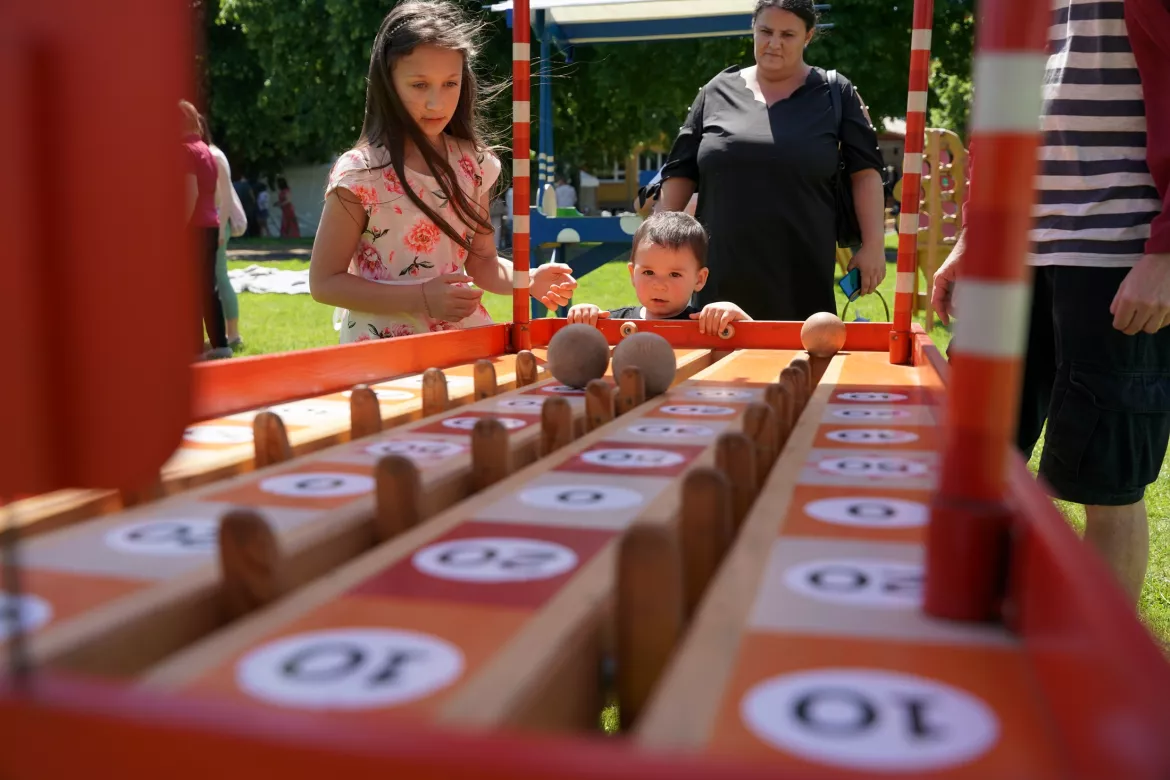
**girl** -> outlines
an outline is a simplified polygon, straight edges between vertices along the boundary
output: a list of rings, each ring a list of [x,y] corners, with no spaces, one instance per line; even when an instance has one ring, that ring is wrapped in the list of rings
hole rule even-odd
[[[324,207],[311,258],[309,287],[315,300],[341,308],[341,343],[492,324],[480,301],[483,291],[511,295],[512,264],[496,255],[489,213],[491,190],[501,171],[500,161],[487,150],[477,125],[477,85],[473,70],[475,29],[449,1],[411,0],[397,5],[385,19],[374,42],[369,71],[365,118],[357,146],[340,157],[329,176]],[[546,264],[532,272],[530,293],[549,307],[567,304],[576,283],[566,265]]]

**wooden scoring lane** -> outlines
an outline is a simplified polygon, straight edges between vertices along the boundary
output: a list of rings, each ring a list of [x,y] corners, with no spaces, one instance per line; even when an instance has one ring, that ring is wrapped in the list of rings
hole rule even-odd
[[[924,527],[937,470],[939,410],[933,404],[938,392],[926,369],[891,365],[883,354],[857,353],[834,357],[678,650],[634,730],[637,741],[648,749],[698,751],[773,762],[799,776],[829,770],[844,776],[1015,777],[1056,777],[1058,761],[1018,643],[1003,628],[953,624],[932,619],[921,612]]]
[[[687,469],[714,461],[713,449],[720,432],[737,429],[746,403],[762,398],[764,387],[793,356],[789,351],[735,353],[561,450],[375,550],[283,602],[157,666],[145,681],[148,686],[196,695],[224,697],[253,705],[297,708],[366,722],[412,715],[477,726],[588,727],[598,717],[602,624],[612,598],[615,541],[634,520],[670,522],[678,511],[678,486]]]
[[[255,452],[252,421],[263,408],[248,412],[192,424],[185,432],[177,450],[161,469],[161,486],[163,494],[173,494],[253,469]],[[299,456],[349,440],[351,420],[349,390],[265,408],[281,416],[293,454]],[[14,503],[10,508],[25,536],[50,532],[69,524],[124,508],[117,491],[72,489],[30,497]],[[421,418],[421,373],[392,378],[370,386],[378,397],[384,427],[395,426]],[[449,403],[454,407],[472,401],[474,364],[468,363],[446,369]],[[497,372],[497,385],[500,390],[510,390],[516,385],[515,355],[501,355],[490,358]],[[545,364],[546,350],[532,350],[537,359],[539,379],[548,376]]]
[[[376,542],[371,520],[376,511],[374,465],[381,456],[396,453],[411,458],[420,469],[426,508],[439,511],[471,492],[469,436],[479,416],[495,416],[511,428],[509,445],[518,466],[535,460],[540,437],[540,395],[565,395],[580,419],[585,404],[579,394],[552,393],[560,387],[554,380],[546,380],[410,424],[158,501],[34,538],[23,544],[21,562],[29,581],[19,609],[37,661],[98,673],[127,673],[148,664],[210,632],[225,622],[217,597],[220,575],[216,541],[221,516],[240,507],[257,510],[275,531],[289,564],[286,576],[291,587],[365,551]],[[687,376],[710,362],[709,350],[678,351],[680,376]]]

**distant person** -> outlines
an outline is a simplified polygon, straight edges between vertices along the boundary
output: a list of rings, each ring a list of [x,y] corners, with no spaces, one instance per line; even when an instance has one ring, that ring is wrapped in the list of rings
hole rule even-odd
[[[299,227],[289,185],[284,177],[278,177],[278,204],[281,210],[281,218],[280,237],[285,238],[300,238]]]
[[[564,176],[558,176],[555,181],[555,187],[554,189],[558,208],[575,208],[577,201],[577,194],[575,188],[565,180]]]
[[[725,69],[701,87],[664,165],[660,209],[682,211],[697,191],[697,216],[710,236],[709,281],[698,297],[699,303],[732,300],[755,319],[801,321],[818,312],[837,312],[835,293],[837,235],[836,180],[840,158],[854,199],[862,242],[849,264],[860,269],[862,295],[875,291],[886,275],[882,161],[875,132],[855,87],[840,74],[835,89],[826,70],[808,65],[803,57],[816,32],[817,13],[812,0],[757,0],[752,18],[754,66]],[[834,89],[839,96],[841,123],[834,120]]]
[[[690,304],[692,297],[704,287],[708,277],[706,262],[708,240],[702,225],[691,216],[680,212],[659,212],[652,215],[638,227],[633,239],[630,260],[628,264],[632,285],[639,304],[603,312],[597,305],[585,303],[572,306],[567,315],[568,322],[595,325],[600,318],[651,320],[691,319],[698,320],[700,333],[717,336],[732,322],[751,319],[741,308],[730,302],[711,302],[698,310]]]
[[[216,258],[217,291],[223,308],[228,346],[237,351],[243,347],[239,333],[239,309],[238,298],[231,283],[227,265],[227,247],[229,238],[243,236],[247,228],[247,222],[243,206],[232,184],[230,165],[225,153],[213,143],[206,117],[201,116],[200,120],[202,137],[216,161],[218,174],[217,178],[216,205],[220,224]]]
[[[270,195],[267,184],[262,180],[257,186],[257,225],[260,237],[268,237],[270,233]]]
[[[204,326],[210,346],[203,354],[203,359],[217,359],[231,357],[232,351],[227,343],[223,310],[217,289],[216,266],[216,252],[219,239],[219,218],[216,206],[218,171],[214,157],[201,135],[200,114],[190,102],[180,100],[179,107],[182,118],[182,139],[186,217],[190,240],[195,250],[195,257],[202,283],[201,295]]]
[[[240,173],[233,184],[233,188],[242,205],[247,227],[245,231],[245,236],[253,236],[258,235],[256,195],[254,189],[244,174]]]
[[[511,262],[497,255],[488,206],[502,166],[478,132],[477,87],[472,58],[478,49],[467,14],[454,2],[410,0],[393,6],[373,41],[363,129],[355,147],[340,156],[328,177],[323,210],[310,261],[310,291],[315,300],[340,308],[342,343],[488,325],[493,322],[480,301],[484,292],[512,296],[513,270]],[[532,270],[529,294],[551,308],[567,304],[576,285],[567,265],[550,263]]]

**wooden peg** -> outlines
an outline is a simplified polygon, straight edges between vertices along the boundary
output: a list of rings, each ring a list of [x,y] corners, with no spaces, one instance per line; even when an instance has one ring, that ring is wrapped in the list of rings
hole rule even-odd
[[[780,373],[780,383],[788,387],[793,398],[792,411],[793,422],[798,419],[804,407],[805,397],[805,380],[798,369],[788,366]]]
[[[449,400],[447,383],[445,375],[441,370],[432,367],[427,369],[422,376],[422,417],[428,417],[446,411],[449,407]]]
[[[791,361],[790,366],[801,372],[804,382],[802,389],[805,395],[805,404],[815,388],[813,377],[812,367],[807,358],[798,356]]]
[[[609,383],[601,379],[590,380],[586,387],[586,431],[590,432],[613,421],[615,414],[615,391]]]
[[[476,361],[473,368],[474,384],[474,399],[478,401],[495,396],[497,392],[497,378],[494,364],[489,359],[481,359]]]
[[[679,530],[685,593],[685,617],[689,620],[694,613],[705,591],[731,544],[733,523],[732,486],[722,471],[708,467],[698,467],[688,473],[682,485]]]
[[[668,524],[635,523],[623,534],[618,551],[616,606],[617,684],[622,725],[625,729],[637,719],[682,635],[684,623],[684,592],[681,558],[677,535]]]
[[[791,388],[784,384],[777,383],[766,386],[763,399],[773,408],[777,431],[777,455],[781,452],[786,444],[793,422],[793,400]]]
[[[733,527],[736,532],[749,511],[757,493],[758,482],[755,444],[749,437],[740,432],[725,432],[719,436],[716,442],[716,465],[728,478],[732,487]]]
[[[507,428],[496,417],[482,417],[475,423],[471,436],[471,464],[472,490],[477,492],[485,489],[506,477],[510,471],[511,455]]]
[[[417,525],[423,520],[423,493],[419,471],[415,463],[407,457],[391,453],[379,459],[374,468],[376,503],[374,521],[374,532],[379,543],[387,541]]]
[[[541,457],[545,457],[560,448],[574,441],[574,422],[572,408],[568,400],[562,397],[554,396],[544,400],[541,409],[542,438]]]
[[[538,375],[538,365],[534,354],[528,350],[522,350],[517,354],[515,367],[516,377],[516,386],[521,387],[531,385],[537,381]]]
[[[269,524],[253,509],[234,509],[226,513],[221,519],[218,532],[218,545],[221,569],[221,591],[226,614],[233,620],[266,606],[277,600],[284,592],[282,571],[283,560],[276,536]]]
[[[618,381],[618,388],[616,402],[616,415],[622,415],[645,402],[646,398],[645,380],[641,370],[634,366],[630,366],[622,369]]]
[[[123,488],[119,490],[119,496],[123,508],[128,508],[158,500],[165,496],[165,489],[162,481],[161,474],[157,474],[145,484],[131,488]]]
[[[350,437],[355,440],[378,433],[382,430],[382,418],[380,404],[375,391],[366,385],[358,385],[352,391],[350,397],[351,430]]]
[[[262,411],[256,415],[253,421],[254,455],[255,465],[257,469],[288,461],[292,458],[292,450],[283,421],[277,414],[270,411]]]
[[[755,443],[758,484],[761,488],[769,473],[778,453],[777,442],[777,428],[774,410],[768,404],[759,402],[750,402],[745,409],[742,421],[743,432]]]

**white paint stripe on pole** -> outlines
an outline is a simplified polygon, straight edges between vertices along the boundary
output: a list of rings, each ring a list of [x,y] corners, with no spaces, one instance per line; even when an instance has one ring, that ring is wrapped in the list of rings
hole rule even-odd
[[[971,132],[1039,132],[1043,93],[1042,87],[1048,56],[1042,53],[1020,52],[987,52],[977,54],[974,69],[974,103],[972,109]]]
[[[961,278],[955,285],[954,299],[956,351],[966,355],[997,359],[1019,358],[1023,355],[1026,346],[1031,290],[1030,283],[1021,281],[996,281],[979,279]]]

